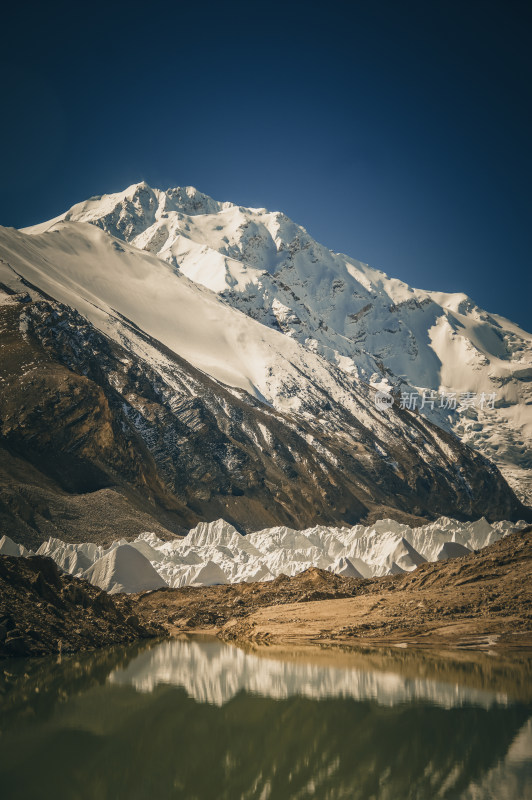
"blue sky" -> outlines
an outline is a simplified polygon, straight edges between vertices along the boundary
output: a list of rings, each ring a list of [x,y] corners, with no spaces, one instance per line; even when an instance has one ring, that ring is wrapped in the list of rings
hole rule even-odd
[[[221,200],[283,210],[327,246],[349,254],[421,288],[466,292],[484,308],[505,315],[531,330],[531,112],[532,57],[530,5],[519,2],[460,2],[290,3],[114,3],[110,9],[97,1],[86,6],[63,3],[18,6],[6,11],[2,52],[2,92],[0,225],[25,226],[53,216],[86,197],[120,189],[142,179],[157,187],[191,184]]]

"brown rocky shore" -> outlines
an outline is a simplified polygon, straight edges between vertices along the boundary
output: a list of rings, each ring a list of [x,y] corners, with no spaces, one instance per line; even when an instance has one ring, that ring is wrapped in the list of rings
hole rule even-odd
[[[150,637],[200,633],[209,633],[230,641],[296,646],[312,644],[387,645],[489,650],[494,651],[532,648],[532,526],[471,555],[435,563],[424,563],[411,573],[364,580],[342,577],[313,567],[294,577],[281,576],[270,582],[159,590],[136,595],[108,594],[86,582],[61,573],[50,558],[0,556],[0,656],[25,656],[93,649]]]
[[[520,533],[515,533],[476,553],[443,562],[422,564],[412,573],[365,580],[341,577],[319,569],[310,569],[292,578],[281,576],[270,582],[160,590],[135,597],[138,618],[163,626],[170,636],[188,632],[210,632],[228,640],[299,644],[323,642],[387,644],[492,649],[532,647],[532,527]]]

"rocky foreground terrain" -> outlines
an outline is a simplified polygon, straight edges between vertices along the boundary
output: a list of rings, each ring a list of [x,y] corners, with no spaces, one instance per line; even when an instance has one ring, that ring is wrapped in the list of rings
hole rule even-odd
[[[468,556],[435,563],[424,563],[411,573],[368,579],[346,578],[314,567],[291,578],[281,575],[273,581],[157,590],[134,595],[116,594],[111,596],[83,580],[62,573],[50,558],[0,556],[0,657],[38,655],[91,649],[158,636],[176,636],[187,633],[209,633],[230,641],[301,644],[316,643],[387,644],[499,650],[532,647],[532,526]]]
[[[364,580],[338,576],[314,567],[292,578],[281,576],[270,582],[162,590],[137,596],[134,602],[139,618],[149,624],[161,624],[171,636],[184,632],[212,632],[227,640],[304,643],[320,641],[389,643],[490,648],[532,646],[532,526],[521,533],[514,533],[472,555],[437,563],[424,563],[411,573]]]
[[[163,634],[163,630],[157,626],[141,623],[128,596],[122,594],[113,597],[90,584],[60,571],[52,559],[35,556],[24,558],[2,555],[0,559],[0,657],[23,656],[36,656],[57,653],[89,650],[121,643],[126,643]]]

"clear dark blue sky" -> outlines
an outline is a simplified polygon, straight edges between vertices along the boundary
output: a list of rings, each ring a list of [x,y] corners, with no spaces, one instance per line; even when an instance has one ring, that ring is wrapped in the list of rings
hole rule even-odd
[[[532,68],[530,3],[450,0],[297,3],[183,2],[75,3],[19,4],[3,12],[0,224],[19,227],[49,218],[88,196],[119,190],[142,179],[157,187],[191,184],[221,200],[282,210],[307,228],[315,238],[421,288],[467,292],[486,309],[504,314],[531,330],[532,160],[531,100]]]

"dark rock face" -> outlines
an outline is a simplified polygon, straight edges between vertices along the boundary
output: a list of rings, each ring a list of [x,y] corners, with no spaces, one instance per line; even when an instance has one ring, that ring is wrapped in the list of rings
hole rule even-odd
[[[461,518],[519,518],[528,515],[494,465],[418,415],[394,408],[387,419],[376,417],[370,428],[318,388],[316,404],[305,415],[283,414],[243,393],[221,385],[122,319],[121,324],[160,358],[163,367],[137,357],[102,334],[76,312],[49,299],[0,306],[3,352],[0,374],[3,389],[0,400],[0,519],[7,533],[32,548],[50,535],[67,540],[107,541],[151,529],[164,538],[200,522],[221,517],[248,531],[282,523],[299,529],[313,524],[348,524],[385,517],[408,520],[445,514]],[[360,390],[359,402],[371,416],[371,398]]]
[[[85,650],[157,636],[164,632],[157,625],[141,624],[128,597],[124,595],[111,596],[88,583],[66,574],[61,574],[53,559],[39,557],[21,558],[1,555],[0,560],[0,657],[31,656]]]

